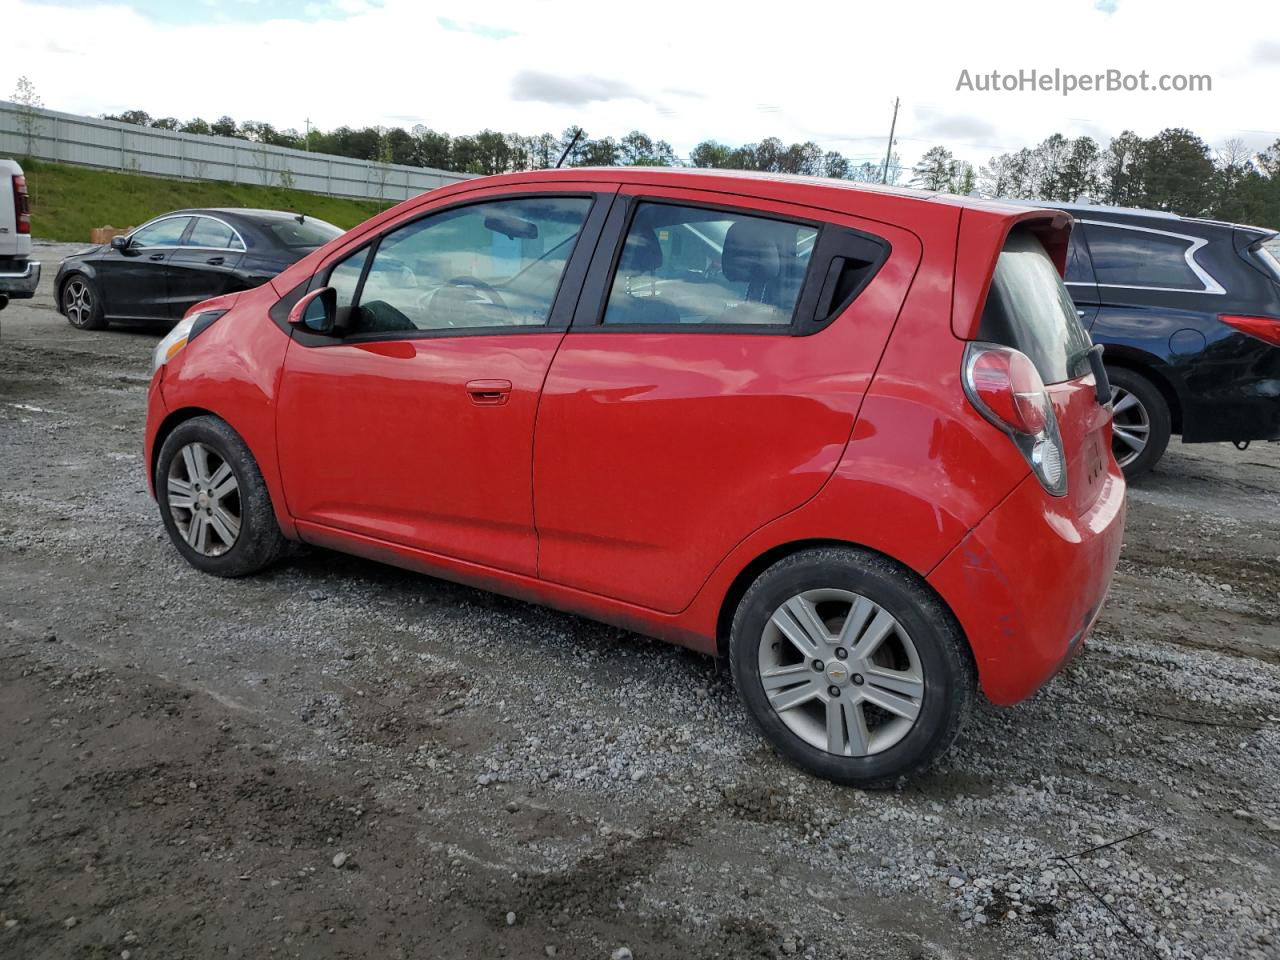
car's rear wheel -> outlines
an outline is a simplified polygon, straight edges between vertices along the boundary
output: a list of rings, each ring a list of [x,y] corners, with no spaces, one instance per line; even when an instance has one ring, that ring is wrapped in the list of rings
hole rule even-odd
[[[62,304],[63,312],[73,327],[84,330],[95,330],[107,327],[102,300],[95,283],[81,274],[75,274],[64,283],[62,291]]]
[[[1158,387],[1143,375],[1125,368],[1108,368],[1108,378],[1112,386],[1113,420],[1113,451],[1117,461],[1128,479],[1133,479],[1151,470],[1163,455],[1171,436],[1171,416],[1167,402]]]
[[[158,458],[155,485],[163,521],[176,548],[195,567],[218,576],[233,577],[253,573],[272,563],[283,551],[285,543],[276,521],[269,494],[259,468],[243,440],[222,419],[204,415],[181,423],[165,440]]]
[[[806,770],[836,782],[864,787],[886,786],[930,764],[958,735],[975,694],[974,671],[965,641],[947,608],[917,576],[882,556],[854,548],[828,547],[805,550],[784,558],[763,572],[744,595],[734,618],[730,640],[731,667],[741,697],[766,738],[781,754]]]

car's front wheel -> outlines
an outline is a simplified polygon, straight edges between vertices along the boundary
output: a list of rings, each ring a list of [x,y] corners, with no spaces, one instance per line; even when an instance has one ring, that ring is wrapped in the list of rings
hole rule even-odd
[[[282,554],[285,542],[279,529],[265,482],[248,446],[226,422],[214,416],[201,416],[180,423],[164,441],[157,463],[155,486],[163,521],[176,548],[194,567],[219,576],[234,577],[253,573],[269,565]]]
[[[75,274],[64,283],[61,296],[63,312],[72,326],[82,330],[97,330],[107,327],[102,300],[96,285],[89,279],[81,274]]]
[[[864,787],[883,787],[924,768],[951,744],[960,731],[975,694],[974,670],[964,639],[948,610],[916,575],[880,555],[853,548],[831,547],[805,550],[782,559],[761,574],[744,596],[734,618],[730,640],[731,667],[739,693],[760,730],[781,754],[812,773],[840,783]]]

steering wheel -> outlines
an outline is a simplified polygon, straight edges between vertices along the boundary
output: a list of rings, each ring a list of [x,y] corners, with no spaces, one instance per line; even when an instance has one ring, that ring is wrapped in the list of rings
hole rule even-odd
[[[434,325],[455,327],[484,326],[505,323],[503,319],[492,319],[489,310],[477,311],[477,307],[497,307],[504,314],[509,314],[509,309],[499,293],[489,284],[475,277],[461,276],[450,279],[435,291],[423,298],[423,308],[429,312]],[[477,294],[484,298],[478,300]]]

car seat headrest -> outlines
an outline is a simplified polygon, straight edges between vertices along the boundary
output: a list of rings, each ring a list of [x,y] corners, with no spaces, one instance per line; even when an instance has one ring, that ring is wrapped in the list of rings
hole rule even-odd
[[[783,263],[782,245],[784,226],[761,220],[742,220],[733,224],[726,233],[722,258],[722,270],[726,278],[735,282],[745,281],[754,284],[776,280],[780,275]]]
[[[633,228],[626,237],[619,264],[619,271],[632,273],[649,272],[657,269],[663,264],[663,254],[657,235],[652,228]]]

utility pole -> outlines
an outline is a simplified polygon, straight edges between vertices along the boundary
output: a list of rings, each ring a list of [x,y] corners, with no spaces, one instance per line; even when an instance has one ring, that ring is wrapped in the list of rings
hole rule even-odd
[[[306,151],[310,150],[309,141],[309,137],[311,126],[311,122],[308,116],[304,121],[306,133],[304,142]]]
[[[881,183],[887,185],[887,173],[891,158],[894,141],[894,135],[896,128],[896,118],[898,114],[899,104],[899,98],[895,97],[894,108],[885,160],[883,165]]]

